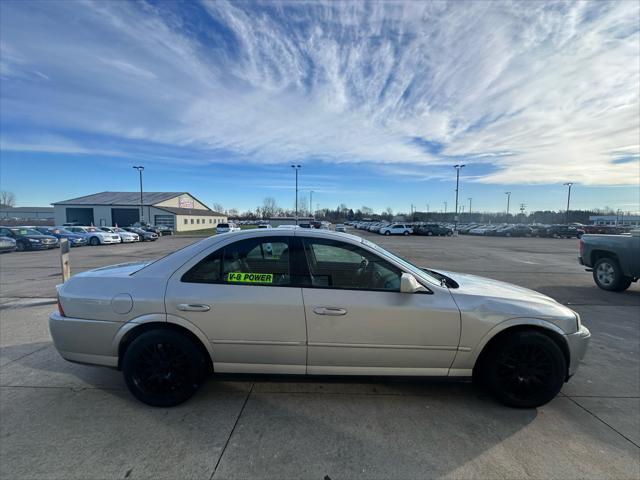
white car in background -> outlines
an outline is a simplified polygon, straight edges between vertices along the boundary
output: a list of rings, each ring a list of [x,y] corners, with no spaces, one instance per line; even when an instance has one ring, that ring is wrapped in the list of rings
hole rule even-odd
[[[256,227],[259,229],[272,229],[272,226],[269,224],[260,224]]]
[[[346,232],[346,226],[343,224],[337,224],[335,227],[335,231],[338,232]]]
[[[85,236],[89,245],[95,246],[103,244],[112,244],[121,243],[121,237],[117,234],[103,231],[93,226],[67,226],[65,229]]]
[[[407,236],[413,233],[413,229],[411,225],[397,223],[380,228],[377,232],[384,235],[403,235]]]
[[[228,233],[237,231],[241,231],[241,228],[236,225],[237,224],[231,223],[219,223],[216,228],[216,232],[217,234]]]
[[[119,235],[122,243],[128,243],[139,242],[140,239],[137,233],[127,231],[118,227],[99,227],[102,231]]]

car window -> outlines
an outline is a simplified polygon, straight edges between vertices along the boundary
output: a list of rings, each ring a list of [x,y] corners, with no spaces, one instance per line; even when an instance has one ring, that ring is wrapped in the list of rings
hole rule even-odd
[[[38,231],[33,229],[21,228],[15,228],[17,229],[12,229],[13,232],[19,235],[41,235],[41,232]]]
[[[401,271],[382,258],[357,246],[348,243],[325,239],[302,239],[311,278],[311,286],[340,289],[400,291],[400,283]]]
[[[187,272],[182,278],[182,282],[199,283],[220,283],[242,285],[280,286],[290,286],[289,261],[289,246],[287,237],[270,237],[247,239],[233,243],[211,254]]]

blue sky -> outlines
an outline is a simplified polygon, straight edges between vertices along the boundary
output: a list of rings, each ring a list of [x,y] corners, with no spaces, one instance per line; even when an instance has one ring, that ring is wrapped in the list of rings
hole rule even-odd
[[[300,188],[305,198],[314,189],[314,206],[335,207],[338,203],[407,212],[413,203],[421,210],[453,209],[455,181],[454,163],[466,163],[461,176],[461,205],[473,196],[473,210],[504,210],[506,191],[512,191],[512,205],[526,204],[528,209],[564,209],[567,181],[576,182],[572,195],[573,208],[609,207],[640,211],[640,4],[636,2],[340,2],[172,2],[4,1],[0,5],[0,187],[15,193],[19,205],[38,205],[104,190],[137,190],[136,164],[145,165],[145,189],[152,191],[189,191],[207,203],[242,210],[257,207],[265,196],[274,196],[282,207],[293,205],[293,163],[301,163]]]

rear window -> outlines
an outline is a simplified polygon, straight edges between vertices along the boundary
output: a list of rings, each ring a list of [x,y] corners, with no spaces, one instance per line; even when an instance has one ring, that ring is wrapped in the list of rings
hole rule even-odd
[[[219,225],[218,223],[218,228],[228,228],[229,226],[229,224],[225,223],[220,223]]]

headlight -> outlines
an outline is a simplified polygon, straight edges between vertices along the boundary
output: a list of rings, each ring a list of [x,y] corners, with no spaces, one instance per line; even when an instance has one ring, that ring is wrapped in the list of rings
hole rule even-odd
[[[30,242],[36,243],[40,243],[41,241],[38,239],[29,239]]]

